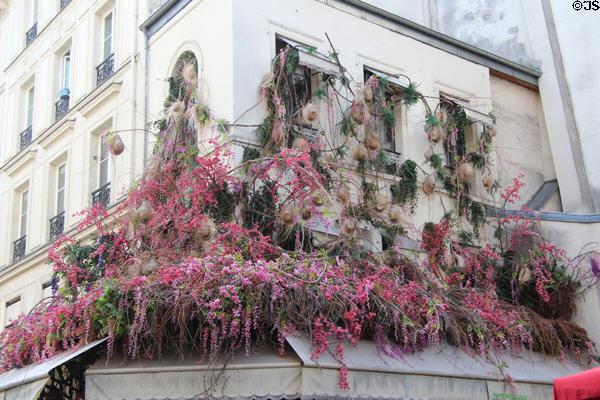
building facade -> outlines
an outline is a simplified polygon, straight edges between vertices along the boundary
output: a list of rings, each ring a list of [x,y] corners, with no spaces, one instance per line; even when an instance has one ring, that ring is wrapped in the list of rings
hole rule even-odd
[[[142,172],[152,149],[152,121],[159,116],[169,89],[167,78],[176,74],[182,54],[194,57],[210,110],[219,117],[248,127],[233,126],[227,135],[241,159],[241,148],[258,143],[253,127],[264,118],[265,106],[258,103],[258,87],[280,46],[297,42],[326,53],[336,51],[351,76],[361,85],[372,72],[393,78],[406,75],[419,84],[419,91],[435,105],[443,97],[464,103],[474,130],[490,125],[492,111],[498,133],[494,141],[494,176],[504,188],[521,172],[527,182],[522,199],[539,212],[542,233],[574,255],[600,233],[600,221],[596,187],[597,173],[584,172],[595,168],[587,146],[600,136],[590,133],[580,139],[569,118],[582,115],[566,109],[569,96],[564,93],[564,76],[555,62],[552,33],[545,15],[547,0],[533,7],[533,30],[543,26],[545,34],[535,38],[530,55],[540,54],[541,64],[508,57],[515,54],[493,54],[460,40],[460,33],[446,31],[459,39],[438,33],[445,30],[408,10],[386,10],[377,2],[330,0],[277,1],[273,0],[177,0],[161,1],[125,0],[0,1],[0,131],[0,220],[5,221],[0,227],[0,330],[16,315],[26,312],[51,293],[51,271],[46,264],[47,248],[59,234],[71,232],[81,218],[74,213],[98,201],[110,209],[120,202]],[[397,123],[386,147],[393,160],[422,159],[429,145],[423,130],[425,107],[418,105],[410,109],[400,106],[394,111]],[[585,327],[596,342],[600,342],[598,295],[593,287],[583,296],[575,321]],[[421,192],[416,210],[408,222],[420,231],[426,221],[441,219],[445,210]],[[117,158],[109,154],[107,132],[118,131],[124,142],[126,151]],[[498,205],[485,191],[478,176],[470,190],[475,199],[492,208]],[[308,58],[305,65],[317,74],[338,68],[329,62]],[[418,237],[409,233],[403,240],[406,247],[417,246]],[[383,247],[381,237],[372,237],[376,246]],[[440,142],[438,152],[445,152]]]

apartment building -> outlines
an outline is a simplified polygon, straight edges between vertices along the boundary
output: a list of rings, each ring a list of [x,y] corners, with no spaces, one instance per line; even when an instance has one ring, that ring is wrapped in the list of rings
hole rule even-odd
[[[409,76],[434,107],[441,97],[464,105],[473,131],[469,140],[492,123],[491,111],[496,119],[494,175],[504,187],[522,171],[528,184],[521,195],[539,214],[543,233],[574,255],[600,231],[599,214],[574,214],[593,210],[593,200],[581,189],[584,178],[573,156],[573,144],[564,134],[568,122],[558,114],[564,107],[556,65],[525,66],[457,40],[372,5],[378,2],[323,0],[280,1],[202,0],[145,1],[141,0],[84,0],[58,1],[17,0],[0,3],[0,53],[4,54],[0,72],[0,179],[0,220],[5,221],[0,228],[0,329],[51,293],[50,271],[45,262],[49,244],[61,233],[72,231],[80,218],[73,213],[98,202],[110,208],[121,201],[142,170],[151,149],[151,133],[146,129],[162,109],[169,88],[166,78],[177,74],[182,57],[195,59],[209,109],[218,117],[250,126],[263,120],[265,105],[257,105],[257,88],[280,48],[298,43],[325,53],[336,51],[349,74],[362,85],[372,73],[385,76],[400,89],[407,83],[398,77]],[[429,145],[423,130],[424,106],[400,107],[394,110],[396,123],[383,146],[397,165],[407,159],[421,160]],[[89,383],[90,394],[109,393],[113,387],[125,392],[136,382],[134,390],[147,389],[150,397],[162,387],[142,370],[155,365],[135,365],[131,373],[138,381],[129,381],[118,374],[117,367],[94,366]],[[597,293],[590,289],[582,299],[575,319],[599,342]],[[422,195],[410,222],[417,227],[442,217],[445,210]],[[337,70],[337,65],[305,51],[301,63],[319,86],[318,74]],[[242,148],[258,143],[253,127],[234,127],[227,133],[241,161]],[[528,375],[521,366],[524,391],[532,398],[544,398],[549,384],[542,375]],[[113,130],[119,131],[127,150],[118,157],[110,156],[106,133]],[[470,190],[474,198],[491,207],[496,206],[477,178]],[[310,363],[305,342],[290,343],[303,363]],[[281,370],[297,368],[298,359],[293,358],[279,361]],[[406,236],[405,246],[417,246],[415,237]],[[547,59],[552,50],[549,41],[541,51]],[[404,384],[428,386],[428,379]],[[243,377],[240,382],[251,387],[253,378]],[[460,373],[439,370],[422,375]],[[371,237],[376,246],[383,246],[381,237]],[[458,151],[439,144],[439,152]],[[252,387],[245,395],[259,395]],[[318,382],[314,375],[305,382]],[[444,390],[442,384],[430,393]]]
[[[135,21],[140,18],[138,8],[147,13],[147,5],[133,1],[52,1],[24,0],[7,2],[4,6],[0,21],[3,53],[0,77],[0,106],[3,132],[0,147],[2,196],[3,201],[0,255],[0,291],[4,306],[0,312],[3,328],[15,313],[26,312],[42,298],[50,293],[50,271],[45,265],[48,245],[62,233],[71,231],[79,219],[73,213],[96,202],[111,206],[119,201],[142,167],[142,148],[139,144],[144,120],[138,97],[142,95],[137,84],[140,63],[141,35]],[[106,135],[108,130],[129,129],[121,135],[130,150],[125,157],[110,157]]]

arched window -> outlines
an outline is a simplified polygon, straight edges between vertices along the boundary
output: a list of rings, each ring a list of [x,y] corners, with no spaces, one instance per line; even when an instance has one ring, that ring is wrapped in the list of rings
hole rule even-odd
[[[198,76],[198,62],[194,53],[190,51],[186,51],[178,57],[168,80],[169,82],[169,89],[167,103],[174,101],[179,97],[182,86],[186,79],[188,79]]]

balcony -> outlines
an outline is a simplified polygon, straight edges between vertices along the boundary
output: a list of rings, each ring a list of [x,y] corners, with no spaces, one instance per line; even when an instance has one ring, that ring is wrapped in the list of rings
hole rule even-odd
[[[37,36],[37,21],[26,33],[26,47],[30,45],[35,39]]]
[[[59,99],[55,104],[55,121],[57,121],[61,119],[69,110],[69,96],[64,96]]]
[[[70,4],[71,0],[61,0],[60,3],[60,11],[61,11],[65,8]]]
[[[114,52],[100,64],[96,67],[97,73],[97,86],[99,86],[107,80],[113,75],[114,71]]]
[[[26,244],[26,235],[22,237],[13,242],[13,262],[17,262],[25,256]]]
[[[386,149],[381,149],[386,153],[388,160],[389,158],[390,162],[385,168],[385,172],[392,175],[396,175],[402,163],[401,153]]]
[[[32,140],[32,125],[29,125],[24,131],[20,133],[20,145],[19,150],[21,151],[31,144]]]
[[[54,217],[50,219],[50,242],[51,242],[55,240],[63,233],[64,229],[65,212],[63,211]]]
[[[107,207],[110,202],[110,182],[103,186],[93,192],[92,193],[92,205],[99,204],[101,204],[104,208],[108,208]]]

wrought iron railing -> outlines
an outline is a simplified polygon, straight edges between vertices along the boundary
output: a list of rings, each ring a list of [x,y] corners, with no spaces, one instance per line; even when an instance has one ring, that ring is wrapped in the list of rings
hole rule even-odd
[[[65,97],[61,97],[55,104],[55,120],[57,121],[61,119],[69,110],[69,97],[67,96]]]
[[[105,209],[107,207],[110,201],[110,182],[103,186],[93,192],[92,193],[92,203],[93,205],[97,204],[101,204]]]
[[[56,239],[63,233],[64,229],[65,212],[64,211],[50,219],[50,241],[54,241]]]
[[[61,0],[60,3],[60,8],[61,12],[66,6],[68,6],[71,1],[72,0]]]
[[[31,144],[32,140],[32,124],[25,129],[25,130],[20,133],[20,151],[22,150]]]
[[[386,173],[394,175],[397,173],[402,163],[401,153],[386,149],[381,149],[385,152],[388,159],[390,161],[388,165],[386,165],[385,170]]]
[[[13,246],[13,262],[15,262],[21,259],[25,256],[26,246],[26,235],[14,241]]]
[[[114,52],[100,64],[96,67],[97,73],[97,86],[99,86],[107,80],[113,75],[114,71]]]
[[[26,33],[26,46],[29,46],[34,40],[37,36],[37,21]]]

